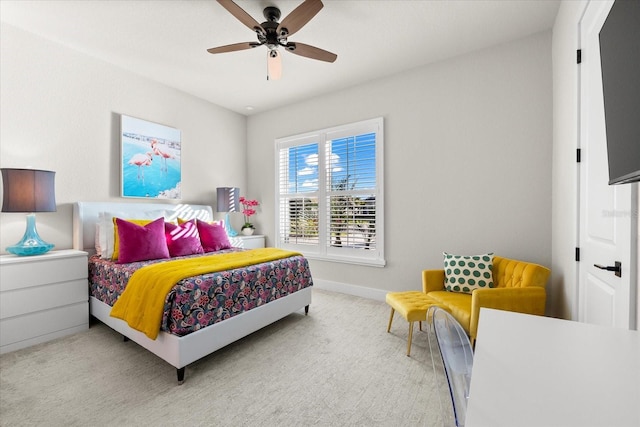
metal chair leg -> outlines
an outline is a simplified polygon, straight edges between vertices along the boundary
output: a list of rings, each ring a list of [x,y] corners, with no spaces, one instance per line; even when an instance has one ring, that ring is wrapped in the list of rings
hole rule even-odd
[[[390,318],[389,320],[387,332],[390,332],[390,330],[392,323],[395,310],[392,306],[391,311]]]

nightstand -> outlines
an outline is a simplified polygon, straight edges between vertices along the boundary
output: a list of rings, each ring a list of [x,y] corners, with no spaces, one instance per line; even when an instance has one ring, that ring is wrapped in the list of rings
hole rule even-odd
[[[238,235],[229,239],[232,246],[247,249],[265,248],[265,235],[249,235],[251,236]]]
[[[56,250],[42,255],[30,256],[0,255],[0,354],[16,350],[88,329],[89,321],[88,290],[88,253],[76,250]]]

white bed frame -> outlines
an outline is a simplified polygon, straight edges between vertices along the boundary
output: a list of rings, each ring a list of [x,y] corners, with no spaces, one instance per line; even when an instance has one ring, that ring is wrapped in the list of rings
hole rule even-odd
[[[129,327],[125,321],[110,316],[111,306],[102,302],[94,297],[90,297],[90,313],[106,325],[142,346],[166,361],[177,369],[177,374],[179,385],[184,381],[185,367],[189,364],[288,315],[303,309],[307,313],[311,298],[311,286],[266,304],[200,330],[181,337],[161,331],[156,340],[152,340],[142,333]],[[196,216],[201,219],[212,219],[212,211],[210,206],[196,205],[182,205],[153,203],[76,202],[73,211],[74,248],[95,254],[95,228],[99,212],[128,212],[130,219],[143,212],[159,210],[179,211],[181,218],[189,219]]]

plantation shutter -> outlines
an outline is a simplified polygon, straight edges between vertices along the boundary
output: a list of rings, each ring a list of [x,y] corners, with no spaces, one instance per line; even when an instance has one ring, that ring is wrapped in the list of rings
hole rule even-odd
[[[382,118],[276,140],[277,164],[277,229],[276,246],[300,251],[307,257],[380,266],[384,265],[383,225],[382,146]]]
[[[369,250],[376,249],[376,229],[375,225],[376,201],[376,164],[375,151],[376,137],[375,133],[364,133],[356,135],[342,136],[329,134],[330,139],[327,143],[327,184],[326,188],[328,212],[327,242],[330,247],[338,247]]]
[[[279,154],[279,213],[279,235],[282,243],[292,245],[317,246],[319,242],[318,235],[318,143],[301,140],[298,145],[281,147]]]

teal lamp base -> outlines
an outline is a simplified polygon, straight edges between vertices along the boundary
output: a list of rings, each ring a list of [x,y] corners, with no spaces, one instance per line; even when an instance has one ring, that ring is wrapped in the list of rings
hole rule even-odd
[[[227,213],[225,217],[224,223],[224,227],[226,232],[229,237],[236,237],[238,234],[238,232],[233,229],[230,224],[229,218],[229,214]]]
[[[15,245],[7,247],[6,250],[10,253],[20,256],[27,256],[44,254],[52,249],[55,245],[44,242],[37,233],[36,226],[35,214],[31,213],[26,216],[27,222],[26,230],[21,240]]]

